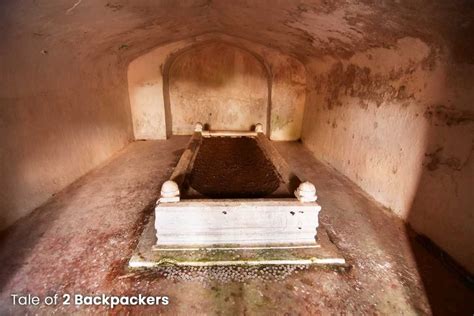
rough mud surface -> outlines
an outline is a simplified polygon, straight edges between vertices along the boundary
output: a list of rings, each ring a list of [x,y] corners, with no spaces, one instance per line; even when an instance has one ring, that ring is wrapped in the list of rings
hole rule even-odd
[[[126,265],[159,193],[160,186],[170,175],[189,138],[174,137],[167,141],[136,142],[132,144],[107,164],[83,177],[8,230],[0,237],[0,315],[31,314],[47,315],[107,313],[113,315],[143,314],[192,315],[318,315],[322,314],[391,315],[433,314],[440,315],[471,315],[474,310],[474,293],[409,235],[403,223],[371,200],[346,179],[314,159],[300,143],[277,143],[277,148],[295,171],[317,185],[319,201],[323,208],[319,219],[352,267],[349,271],[282,266],[268,267],[167,268],[151,272],[128,271]],[[110,310],[103,306],[12,306],[11,293],[37,295],[41,297],[54,294],[77,293],[87,295],[111,294],[116,295],[167,295],[171,300],[169,306],[120,306]]]
[[[215,198],[256,198],[265,196],[270,194],[276,190],[280,184],[280,180],[271,162],[267,159],[255,140],[248,137],[235,138],[225,137],[215,137],[211,138],[204,138],[201,146],[195,160],[192,172],[190,175],[190,184],[192,188],[204,195]]]

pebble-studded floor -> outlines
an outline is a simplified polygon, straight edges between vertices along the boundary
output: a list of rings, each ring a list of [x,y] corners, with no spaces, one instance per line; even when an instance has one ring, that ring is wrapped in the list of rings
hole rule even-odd
[[[44,205],[3,233],[0,240],[0,314],[19,313],[37,313],[41,314],[106,311],[112,314],[132,312],[194,315],[205,314],[233,315],[238,314],[297,315],[341,313],[364,314],[445,314],[472,315],[474,311],[474,293],[454,274],[420,245],[399,219],[379,205],[337,172],[314,159],[302,144],[294,142],[276,143],[278,149],[300,177],[315,183],[322,208],[321,221],[328,231],[333,242],[342,250],[352,267],[348,269],[323,269],[289,266],[238,268],[168,268],[158,272],[137,273],[128,271],[124,268],[135,245],[141,229],[158,195],[160,185],[171,173],[187,142],[188,137],[174,137],[166,141],[134,142],[100,167],[86,175],[52,198]],[[42,297],[64,293],[89,295],[104,294],[169,296],[169,304],[165,306],[136,307],[118,306],[111,310],[100,306],[13,306],[11,294],[32,294]]]

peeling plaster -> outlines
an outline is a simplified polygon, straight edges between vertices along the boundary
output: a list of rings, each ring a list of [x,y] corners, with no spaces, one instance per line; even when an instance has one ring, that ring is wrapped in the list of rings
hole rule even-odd
[[[401,38],[394,47],[370,49],[346,59],[340,59],[329,56],[306,65],[308,91],[302,140],[312,150],[316,157],[325,161],[347,176],[369,194],[408,222],[416,231],[429,237],[470,270],[474,270],[474,253],[467,251],[473,238],[471,226],[474,201],[468,188],[473,188],[472,156],[474,137],[474,125],[472,107],[473,93],[470,87],[474,82],[474,70],[472,65],[458,65],[451,61],[454,57],[416,38]]]

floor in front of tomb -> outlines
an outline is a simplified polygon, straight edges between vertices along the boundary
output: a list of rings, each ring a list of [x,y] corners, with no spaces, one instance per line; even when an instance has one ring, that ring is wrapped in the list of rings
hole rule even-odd
[[[421,245],[414,234],[396,217],[335,170],[316,160],[302,144],[297,142],[280,142],[274,144],[298,176],[314,183],[318,191],[318,201],[322,206],[320,219],[331,239],[351,265],[351,269],[330,269],[295,267],[188,268],[184,269],[168,268],[160,272],[138,273],[127,271],[125,267],[135,247],[142,228],[152,211],[162,183],[167,180],[185,147],[189,138],[180,136],[164,141],[140,141],[132,143],[100,167],[82,177],[3,233],[0,240],[0,314],[27,311],[37,313],[103,311],[106,307],[94,306],[12,306],[10,294],[31,294],[41,296],[67,293],[72,294],[95,295],[100,294],[169,296],[171,302],[166,306],[116,307],[113,312],[123,311],[142,312],[157,311],[168,314],[291,314],[312,314],[341,312],[391,314],[399,313],[472,314],[474,310],[474,292],[434,256]]]

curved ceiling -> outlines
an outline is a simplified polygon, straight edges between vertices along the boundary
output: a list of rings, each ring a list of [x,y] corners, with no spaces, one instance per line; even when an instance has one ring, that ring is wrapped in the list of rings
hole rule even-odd
[[[352,53],[372,47],[392,45],[397,39],[407,36],[418,37],[436,47],[447,46],[461,62],[473,62],[474,51],[472,41],[468,39],[474,28],[473,1],[443,1],[415,0],[373,1],[326,0],[312,1],[270,0],[245,1],[207,0],[161,1],[149,0],[6,0],[0,4],[0,24],[3,40],[0,50],[1,55],[16,47],[28,47],[50,49],[61,47],[71,47],[78,56],[93,56],[103,54],[119,54],[127,60],[161,44],[210,32],[219,32],[261,43],[297,57],[303,61],[309,57],[329,54],[340,57],[349,57]]]

